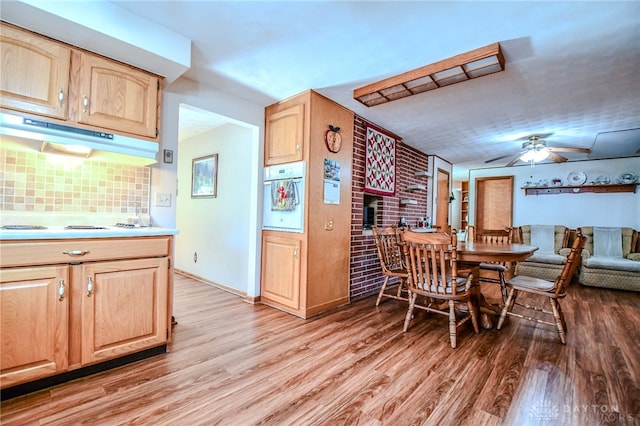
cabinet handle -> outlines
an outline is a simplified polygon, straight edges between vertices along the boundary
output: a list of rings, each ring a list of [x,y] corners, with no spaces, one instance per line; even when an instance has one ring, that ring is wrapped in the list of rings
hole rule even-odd
[[[298,248],[294,248],[294,257],[297,258],[298,256]]]
[[[59,297],[58,299],[59,301],[63,301],[65,293],[64,281],[65,280],[61,279],[59,281],[59,288],[58,293]]]
[[[91,297],[94,288],[93,285],[92,279],[91,277],[87,277],[88,282],[87,283],[87,297]]]
[[[59,102],[59,106],[62,107],[65,97],[64,93],[62,89],[59,90],[58,98]]]
[[[296,151],[299,152],[300,150],[300,144],[296,144]]]
[[[82,103],[83,103],[83,112],[86,113],[89,105],[89,100],[87,96],[88,95],[84,95]]]
[[[90,250],[65,250],[61,253],[64,254],[72,256],[82,256],[91,252]]]

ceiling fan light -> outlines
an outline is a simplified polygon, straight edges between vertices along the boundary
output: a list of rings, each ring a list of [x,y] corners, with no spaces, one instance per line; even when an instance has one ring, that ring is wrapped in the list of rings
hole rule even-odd
[[[524,162],[530,162],[534,160],[535,152],[534,150],[527,150],[527,151],[523,153],[520,157],[520,160]]]
[[[535,150],[534,154],[533,155],[533,162],[540,162],[544,160],[549,157],[549,153],[548,149],[544,148],[539,150]]]

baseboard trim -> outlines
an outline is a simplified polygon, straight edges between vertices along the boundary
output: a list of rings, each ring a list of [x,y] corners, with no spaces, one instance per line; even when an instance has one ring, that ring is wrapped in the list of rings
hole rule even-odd
[[[174,269],[174,272],[178,274],[201,282],[227,292],[246,299],[247,297],[246,293],[240,291],[236,289],[228,287],[210,280],[204,278],[200,276],[178,269]]]
[[[167,344],[156,347],[132,354],[73,370],[53,376],[40,379],[30,382],[10,387],[0,391],[0,400],[4,401],[13,398],[44,389],[56,385],[118,367],[148,358],[162,354],[167,353]]]

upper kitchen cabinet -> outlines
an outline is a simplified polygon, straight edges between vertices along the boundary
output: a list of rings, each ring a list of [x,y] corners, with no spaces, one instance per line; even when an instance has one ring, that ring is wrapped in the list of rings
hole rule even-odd
[[[104,128],[155,138],[156,134],[159,79],[154,75],[109,60],[102,57],[82,52],[78,55],[74,54],[72,64],[80,63],[79,95],[77,100],[78,110],[78,122]],[[79,56],[80,61],[74,60]]]
[[[159,123],[160,77],[147,72],[4,23],[0,23],[2,58],[0,84],[1,93],[0,106],[4,108],[56,119],[65,124],[78,124],[82,127],[95,128],[102,131],[128,134],[157,140]]]
[[[292,99],[276,104],[267,107],[265,111],[265,165],[272,165],[299,161],[303,159],[305,143],[305,137],[308,133],[305,129],[305,104],[308,108],[307,98],[296,97]]]
[[[68,46],[0,22],[0,50],[1,54],[0,99],[0,107],[66,120],[68,115],[68,102],[71,48]]]

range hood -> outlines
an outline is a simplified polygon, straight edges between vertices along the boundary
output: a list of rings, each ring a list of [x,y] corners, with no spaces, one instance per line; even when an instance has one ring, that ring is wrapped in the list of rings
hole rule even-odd
[[[0,113],[0,135],[10,137],[2,140],[3,145],[9,146],[14,145],[39,151],[45,151],[53,146],[58,153],[64,152],[70,155],[78,155],[77,148],[81,147],[85,148],[81,155],[87,158],[106,161],[117,161],[140,165],[148,165],[157,162],[156,157],[159,150],[159,144],[155,142],[119,135],[58,124],[41,119],[26,118],[15,114]]]

